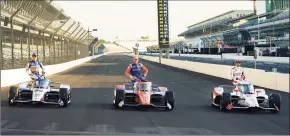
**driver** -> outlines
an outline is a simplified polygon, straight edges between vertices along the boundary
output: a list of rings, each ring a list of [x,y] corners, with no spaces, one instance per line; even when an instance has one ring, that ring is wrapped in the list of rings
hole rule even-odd
[[[231,78],[234,83],[235,81],[236,80],[245,80],[244,70],[241,66],[241,63],[238,59],[236,62],[235,60],[236,66],[234,66],[231,70]]]
[[[37,56],[36,53],[33,53],[31,59],[28,63],[26,67],[26,71],[28,75],[29,73],[29,77],[30,76],[32,80],[35,80],[35,76],[38,78],[36,79],[40,78],[40,77],[45,75],[45,70],[43,64],[37,60]],[[42,69],[42,75],[40,75],[39,70]]]
[[[136,77],[140,79],[142,83],[143,82],[147,82],[145,80],[141,78],[141,72],[143,69],[143,76],[146,77],[148,73],[148,69],[142,64],[138,62],[140,61],[137,60],[139,60],[137,56],[134,56],[133,59],[133,63],[129,65],[125,72],[125,75],[130,78],[132,82],[136,82]]]

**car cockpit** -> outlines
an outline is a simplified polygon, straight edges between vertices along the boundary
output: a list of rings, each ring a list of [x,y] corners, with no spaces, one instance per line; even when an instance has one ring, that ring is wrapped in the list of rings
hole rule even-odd
[[[152,89],[152,83],[150,82],[137,82],[136,84],[135,82],[135,87],[133,87],[137,90],[147,91],[151,91]]]
[[[238,84],[237,87],[240,92],[244,94],[254,94],[254,86],[251,84]]]

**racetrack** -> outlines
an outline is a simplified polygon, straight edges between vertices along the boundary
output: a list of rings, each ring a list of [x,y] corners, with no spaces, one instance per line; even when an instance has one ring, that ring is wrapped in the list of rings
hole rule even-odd
[[[279,92],[282,97],[282,111],[278,114],[256,113],[239,112],[223,113],[216,109],[210,107],[210,92],[214,86],[222,84],[229,84],[230,82],[225,80],[204,75],[171,68],[145,61],[143,62],[149,70],[148,79],[154,83],[162,86],[166,86],[171,90],[175,91],[176,97],[176,106],[173,112],[165,112],[164,110],[152,109],[139,111],[133,108],[121,110],[114,109],[112,105],[113,89],[116,84],[121,84],[126,81],[130,81],[124,76],[124,72],[130,62],[131,58],[121,55],[107,55],[66,71],[49,77],[52,80],[72,85],[72,103],[66,108],[60,108],[57,106],[34,106],[24,105],[16,107],[7,107],[7,96],[8,88],[1,88],[1,134],[24,134],[28,135],[37,134],[83,134],[118,134],[135,135],[139,134],[184,135],[189,134],[194,135],[199,134],[203,135],[210,134],[257,134],[261,135],[272,134],[289,134],[289,97],[288,93]],[[267,91],[270,93],[275,91]]]

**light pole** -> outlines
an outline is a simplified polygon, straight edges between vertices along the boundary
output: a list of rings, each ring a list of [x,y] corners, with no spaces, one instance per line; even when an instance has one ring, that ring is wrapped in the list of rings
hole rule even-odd
[[[260,39],[260,28],[259,27],[260,23],[259,14],[258,17],[258,42]]]
[[[273,0],[274,6],[274,13],[275,11],[274,15],[276,16],[277,11],[276,13],[277,10],[275,0]],[[275,53],[275,58],[277,55],[277,47],[274,47]],[[272,27],[273,31],[272,36],[273,38],[274,36],[274,24],[275,24],[274,22]],[[272,38],[270,40],[270,46],[272,49],[271,41],[272,43]],[[272,50],[271,48],[270,51]]]
[[[89,27],[88,26],[87,35],[87,39],[88,41],[87,41],[89,45],[89,37],[90,32],[98,31],[96,30],[98,29],[92,29],[92,31],[90,31]]]
[[[97,31],[97,29],[92,29],[92,31],[90,31],[89,27],[88,26],[87,35],[87,42],[88,46],[90,46],[89,43],[90,45],[89,40],[90,40],[89,37],[90,32],[92,32]],[[91,48],[91,55],[93,55],[94,49],[93,51],[93,47],[89,47]]]
[[[257,49],[255,43],[255,37],[252,37],[251,39],[254,43],[254,55],[255,63],[254,61],[255,67],[256,70],[256,60],[258,55],[257,54]]]

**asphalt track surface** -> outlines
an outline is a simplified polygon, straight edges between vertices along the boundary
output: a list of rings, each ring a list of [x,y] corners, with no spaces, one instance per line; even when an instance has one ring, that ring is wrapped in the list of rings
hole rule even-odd
[[[206,58],[187,56],[170,56],[171,59],[182,60],[184,60],[196,62],[207,63],[220,65],[224,65],[233,66],[235,60],[233,59],[229,59],[211,58]],[[256,64],[256,68],[259,69],[264,70],[268,72],[272,72],[272,68],[277,68],[277,72],[289,74],[289,64],[281,63],[265,62],[261,61],[257,61]],[[243,67],[250,68],[255,68],[255,62],[253,61],[247,61],[241,60],[242,63],[241,63]],[[150,53],[146,54],[149,56],[153,56],[157,57],[159,55],[153,54],[151,55]]]
[[[176,99],[175,107],[174,111],[168,112],[161,109],[155,109],[139,110],[135,108],[128,108],[121,110],[114,109],[112,105],[113,87],[117,84],[121,84],[128,80],[124,75],[124,71],[132,59],[127,56],[115,54],[116,55],[107,55],[63,72],[49,77],[52,80],[69,84],[73,86],[72,95],[72,103],[66,108],[59,108],[58,106],[44,105],[20,105],[16,107],[8,107],[7,102],[7,94],[8,88],[1,88],[1,135],[15,134],[35,135],[50,134],[94,135],[101,134],[113,134],[136,135],[141,134],[148,135],[152,134],[167,135],[194,135],[199,134],[203,135],[222,134],[257,134],[261,135],[272,134],[289,134],[289,99],[288,94],[279,92],[282,97],[282,111],[278,114],[271,114],[263,112],[254,113],[238,111],[228,113],[224,113],[210,106],[210,92],[214,86],[222,84],[229,84],[229,81],[191,72],[174,69],[150,62],[140,60],[149,70],[148,79],[161,86],[165,86],[169,89],[175,91]],[[275,91],[267,91],[270,93]]]

